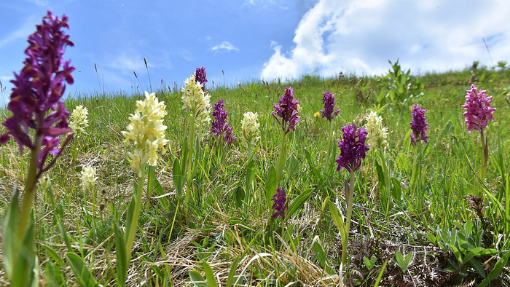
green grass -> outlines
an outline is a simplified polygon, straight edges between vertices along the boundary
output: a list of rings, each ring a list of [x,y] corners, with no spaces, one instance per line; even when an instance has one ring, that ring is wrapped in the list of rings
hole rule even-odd
[[[179,157],[186,134],[186,114],[182,107],[181,94],[159,91],[157,97],[165,102],[168,114],[165,119],[169,148],[154,171],[162,189],[149,198],[144,194],[144,202],[129,267],[127,285],[178,286],[191,284],[189,270],[195,270],[210,281],[212,276],[226,284],[232,265],[235,269],[233,280],[251,286],[287,286],[332,286],[337,283],[341,247],[338,233],[325,202],[336,202],[341,212],[346,213],[343,190],[348,173],[344,170],[337,172],[328,150],[330,142],[340,140],[342,127],[349,123],[363,124],[363,119],[376,104],[376,95],[387,86],[383,79],[348,76],[336,79],[309,77],[290,83],[252,83],[230,88],[215,88],[210,91],[211,104],[224,98],[229,123],[234,127],[234,135],[239,136],[243,113],[251,111],[259,114],[261,137],[254,159],[254,187],[245,198],[250,200],[238,206],[235,201],[246,180],[246,149],[238,143],[228,146],[224,161],[220,161],[214,151],[216,147],[208,134],[209,127],[202,128],[200,146],[194,155],[194,187],[199,195],[192,203],[186,216],[176,208],[172,170],[174,160]],[[470,71],[425,74],[419,78],[425,84],[424,95],[405,104],[390,104],[380,112],[389,131],[389,147],[384,156],[391,177],[390,192],[401,192],[401,199],[382,193],[375,151],[370,151],[358,172],[350,237],[350,265],[343,277],[350,286],[373,286],[384,262],[388,261],[380,282],[395,285],[411,278],[419,286],[432,286],[441,280],[452,284],[481,283],[496,263],[510,248],[508,223],[505,219],[508,209],[507,167],[510,162],[510,70],[478,69],[476,86],[492,95],[495,121],[489,123],[488,133],[490,159],[485,183],[477,183],[474,170],[480,163],[481,145],[479,134],[467,132],[461,107],[471,79]],[[122,135],[141,95],[129,97],[120,95],[88,95],[66,100],[66,107],[70,112],[78,105],[84,105],[89,111],[87,134],[73,140],[72,145],[77,145],[79,153],[75,164],[68,149],[48,173],[51,179],[51,191],[38,188],[34,214],[41,271],[52,261],[62,273],[63,280],[70,286],[78,285],[76,279],[64,262],[66,247],[57,223],[61,221],[69,236],[72,249],[83,258],[97,281],[105,286],[114,286],[116,277],[114,223],[125,222],[135,176],[124,157],[131,147],[124,145]],[[285,224],[285,231],[276,225],[274,234],[266,227],[272,214],[264,197],[269,168],[277,163],[282,133],[271,114],[274,105],[285,91],[285,86],[294,86],[294,97],[299,100],[301,121],[288,136],[287,157],[283,180],[290,201],[311,190],[312,195]],[[0,215],[2,219],[14,186],[23,187],[29,155],[20,156],[14,140],[0,147]],[[426,109],[429,141],[422,149],[421,170],[416,190],[409,190],[415,151],[409,141],[411,106],[415,103]],[[328,122],[313,115],[323,107],[321,94],[327,90],[336,95],[336,103],[341,112],[332,122],[335,139],[328,137]],[[79,176],[84,165],[93,165],[97,170],[98,179],[93,192],[81,190]],[[474,246],[497,251],[490,255],[476,255],[462,264],[455,258],[454,245],[463,259]],[[481,221],[470,198],[481,185],[486,191]],[[394,261],[397,251],[405,255],[413,252],[413,258],[404,273]],[[509,285],[507,262],[498,279]],[[369,270],[362,258],[373,256],[377,259]],[[438,279],[426,280],[434,268]],[[0,116],[4,117],[9,114],[2,109]],[[50,191],[55,196],[55,203],[51,201]],[[483,265],[482,271],[477,270],[476,264]],[[0,126],[0,135],[6,131]]]

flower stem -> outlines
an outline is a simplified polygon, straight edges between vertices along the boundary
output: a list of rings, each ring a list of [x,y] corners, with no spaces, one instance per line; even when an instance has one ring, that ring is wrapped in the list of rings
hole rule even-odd
[[[21,242],[24,236],[29,224],[30,216],[33,202],[35,195],[35,189],[37,181],[37,158],[42,146],[43,135],[38,135],[35,139],[34,149],[31,152],[30,166],[29,166],[24,192],[20,214],[20,219],[19,224],[17,230],[17,239]]]
[[[346,264],[346,260],[348,243],[348,237],[349,233],[352,214],[353,204],[353,198],[355,179],[354,171],[350,171],[350,182],[348,190],[348,194],[346,195],[347,205],[347,215],[345,225],[345,236],[342,236],[342,263],[345,269]]]
[[[482,186],[485,181],[485,179],[488,163],[488,152],[487,141],[484,134],[484,130],[482,127],[480,131],[482,146],[483,161],[482,164],[480,180],[482,181]],[[480,190],[480,194],[482,198],[484,194],[481,190],[481,187]]]
[[[417,174],[418,160],[418,154],[419,150],[417,144],[414,149],[413,167],[411,177],[411,185],[410,187],[412,192],[414,193],[415,191],[415,187]]]
[[[280,185],[280,181],[282,176],[283,170],[283,166],[285,161],[286,153],[286,133],[284,132],[283,134],[280,152],[277,168],[276,173],[276,186],[279,187]]]
[[[350,171],[350,182],[349,186],[348,203],[347,201],[348,206],[346,222],[346,231],[348,235],[349,233],[351,220],[353,203],[353,197],[355,180],[355,176],[354,171]]]
[[[194,114],[196,113],[193,113],[193,117],[192,117],[190,129],[190,133],[188,136],[188,155],[187,176],[187,188],[185,198],[185,210],[187,210],[187,205],[189,202],[191,194],[192,188],[191,178],[192,176],[192,160],[194,149],[195,119]]]
[[[126,245],[127,263],[129,263],[131,254],[131,250],[133,243],[137,225],[138,223],[138,219],[141,207],[144,179],[145,174],[144,173],[144,168],[141,168],[141,175],[138,180],[137,190],[135,196],[135,207],[130,227],[128,237],[127,235]]]

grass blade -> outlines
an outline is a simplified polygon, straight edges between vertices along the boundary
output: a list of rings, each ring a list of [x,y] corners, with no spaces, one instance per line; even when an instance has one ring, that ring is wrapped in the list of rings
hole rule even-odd
[[[71,252],[67,252],[66,257],[67,261],[76,277],[80,286],[85,287],[93,287],[98,286],[92,275],[90,271],[81,257],[76,254]]]

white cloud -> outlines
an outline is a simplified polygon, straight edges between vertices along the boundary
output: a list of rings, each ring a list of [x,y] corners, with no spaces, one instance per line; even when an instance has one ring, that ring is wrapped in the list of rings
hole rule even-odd
[[[3,83],[9,82],[15,78],[12,76],[0,76],[0,81]]]
[[[0,48],[8,44],[17,40],[24,39],[25,39],[36,30],[35,25],[36,21],[37,23],[36,17],[32,16],[25,20],[21,27],[8,33],[6,36],[0,39]]]
[[[227,41],[223,41],[222,43],[211,48],[212,51],[223,50],[232,51],[230,50],[239,51],[239,49],[235,46],[229,42]]]
[[[115,59],[113,59],[108,65],[112,68],[121,70],[129,72],[145,69],[145,65],[143,57],[139,55],[135,54],[120,53]]]
[[[46,6],[50,3],[49,2],[48,0],[29,0],[29,2],[33,3],[39,6]]]
[[[245,4],[258,5],[268,3],[274,4],[274,1],[272,0],[245,0]]]
[[[491,65],[482,37],[487,41],[494,63],[500,60],[510,60],[510,24],[504,11],[510,11],[510,2],[503,0],[491,0],[487,2],[454,0],[445,2],[437,0],[425,1],[385,0],[346,1],[328,0],[321,0],[304,15],[295,31],[294,47],[286,53],[282,47],[272,42],[274,53],[265,64],[261,75],[262,79],[289,78],[297,78],[304,74],[319,74],[323,76],[335,76],[338,72],[364,74],[382,74],[389,69],[388,60],[395,61],[398,57],[404,68],[410,68],[413,72],[424,71],[440,71],[465,68],[477,59],[487,65]]]

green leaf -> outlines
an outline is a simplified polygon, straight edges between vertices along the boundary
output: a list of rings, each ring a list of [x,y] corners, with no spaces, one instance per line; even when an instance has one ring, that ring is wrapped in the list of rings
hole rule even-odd
[[[48,261],[45,266],[45,270],[44,274],[46,281],[46,286],[50,286],[57,287],[66,286],[62,273],[59,268],[54,265],[51,261]]]
[[[411,143],[410,136],[412,132],[411,128],[407,133],[404,138],[403,147],[403,148],[407,148],[409,147]]]
[[[152,191],[156,191],[156,195],[161,195],[165,193],[163,188],[157,178],[155,174],[155,166],[150,166],[149,164],[149,173],[148,186],[149,194],[152,194]]]
[[[181,198],[182,196],[183,189],[184,185],[184,177],[183,173],[184,169],[181,169],[180,164],[178,159],[177,158],[174,160],[173,169],[173,179],[174,185],[176,190],[177,198]]]
[[[237,256],[235,260],[232,262],[226,283],[225,287],[230,287],[232,284],[234,277],[236,274],[237,266],[244,256],[244,254],[240,254],[242,255]]]
[[[405,261],[406,269],[409,265],[410,261],[412,257],[412,252],[408,252],[410,253],[406,255]]]
[[[205,280],[200,273],[194,270],[190,270],[192,271],[189,271],[189,275],[192,282],[196,287],[208,287]]]
[[[39,266],[36,251],[34,239],[35,239],[35,229],[34,224],[30,224],[29,228],[27,230],[19,247],[18,253],[16,255],[15,263],[13,272],[13,276],[11,280],[11,287],[38,286],[39,280]]]
[[[340,214],[340,213],[337,208],[332,202],[328,202],[330,211],[331,214],[334,222],[340,232],[342,237],[347,236],[345,229],[345,225],[343,219]]]
[[[382,195],[383,194],[387,191],[385,191],[386,187],[386,178],[382,168],[380,164],[376,161],[375,161],[377,173],[378,175],[379,187],[381,191]]]
[[[401,200],[402,195],[401,188],[401,184],[399,180],[393,177],[391,180],[393,185],[392,191],[391,191],[393,199],[396,201],[400,202]]]
[[[438,237],[435,236],[431,233],[426,234],[425,236],[429,241],[430,242],[434,245],[437,246],[438,242]]]
[[[386,267],[388,260],[386,260],[383,265],[380,272],[374,285],[374,287],[378,287],[379,285],[379,283],[382,277]]]
[[[368,259],[368,258],[364,256],[363,259],[365,264],[369,271],[370,270],[374,267],[374,266],[377,258],[373,255],[372,255],[371,259]]]
[[[311,189],[302,193],[293,200],[288,209],[288,211],[286,215],[285,220],[286,221],[294,215],[294,214],[304,203],[312,194],[314,190]]]
[[[464,264],[465,264],[474,257],[478,255],[484,248],[482,247],[477,247],[473,249],[470,249],[467,255],[462,259],[461,263]]]
[[[304,150],[307,161],[311,172],[311,177],[312,175],[315,179],[315,180],[319,182],[319,183],[323,181],[321,176],[319,172],[315,166],[315,163],[313,162],[309,151],[305,148]]]
[[[202,264],[203,265],[206,276],[207,282],[208,282],[208,286],[212,287],[216,287],[218,286],[215,279],[214,274],[211,268],[208,264],[208,263],[204,261]]]
[[[233,280],[236,273],[237,266],[239,262],[243,259],[248,252],[255,243],[258,242],[258,238],[263,231],[262,228],[252,239],[248,245],[245,249],[242,254],[241,254],[236,258],[232,264],[231,268],[228,275],[226,287],[230,287],[230,285]],[[236,281],[233,285],[236,286],[241,277],[238,277]]]
[[[500,252],[496,249],[485,249],[478,253],[480,254],[477,255],[482,256],[491,256],[499,253]]]
[[[235,199],[236,205],[238,208],[242,207],[242,204],[245,197],[245,193],[244,189],[240,186],[238,186],[234,192]]]
[[[76,254],[71,252],[67,252],[66,257],[67,261],[76,277],[80,286],[85,287],[93,287],[97,286],[97,284],[88,268],[82,258]]]
[[[300,163],[298,159],[293,155],[292,156],[288,158],[287,162],[288,172],[290,174],[298,174],[300,169]]]
[[[249,193],[253,190],[253,183],[255,179],[255,173],[253,172],[253,168],[254,164],[251,160],[250,162],[246,167],[246,171],[245,190],[248,194]]]
[[[412,252],[411,252],[405,256],[407,257],[404,258],[401,252],[397,252],[396,257],[396,262],[397,264],[402,270],[404,272],[407,270],[409,263],[412,257]]]
[[[62,259],[58,254],[57,252],[53,250],[50,246],[42,244],[41,243],[42,248],[43,246],[44,248],[48,254],[57,264],[58,265],[62,267],[66,264],[65,263]]]
[[[401,269],[405,269],[402,266],[404,262],[403,256],[401,252],[397,252],[396,255],[396,261],[398,265],[399,265]]]
[[[448,242],[448,246],[450,247],[453,252],[455,256],[458,261],[458,262],[462,262],[462,255],[456,246],[452,243]]]
[[[117,261],[116,260],[117,267],[116,265],[117,273],[117,286],[124,286],[127,278],[127,271],[129,262],[128,261],[128,257],[126,253],[126,245],[125,238],[123,232],[120,227],[116,224],[114,224],[115,240],[116,253],[116,257]]]
[[[486,278],[486,274],[484,269],[478,261],[474,259],[473,259],[469,261],[469,265],[470,265],[477,271],[481,278]]]
[[[134,216],[135,209],[136,203],[135,194],[134,196],[133,194],[132,199],[128,208],[127,214],[126,223],[125,242],[127,241],[127,236],[129,235],[131,226],[133,220],[137,220],[137,218],[133,218]],[[134,182],[135,188],[137,188],[136,182]]]
[[[4,265],[6,270],[6,274],[8,279],[12,278],[13,275],[15,254],[14,253],[19,247],[19,241],[16,237],[17,231],[16,233],[19,217],[19,206],[18,208],[19,194],[17,188],[15,188],[5,215],[2,226],[2,234],[3,238],[2,241],[3,255]]]
[[[69,238],[59,218],[56,218],[57,224],[59,230],[67,248],[70,253],[71,251],[72,253],[73,249],[70,242]]]
[[[494,267],[485,279],[477,286],[482,287],[487,286],[491,281],[497,279],[499,275],[502,271],[504,266],[506,266],[507,261],[510,256],[510,252],[508,250],[497,262]]]
[[[266,200],[266,204],[269,206],[273,205],[271,200],[275,193],[276,195],[276,171],[273,165],[272,167],[271,165],[266,182],[265,188]]]

